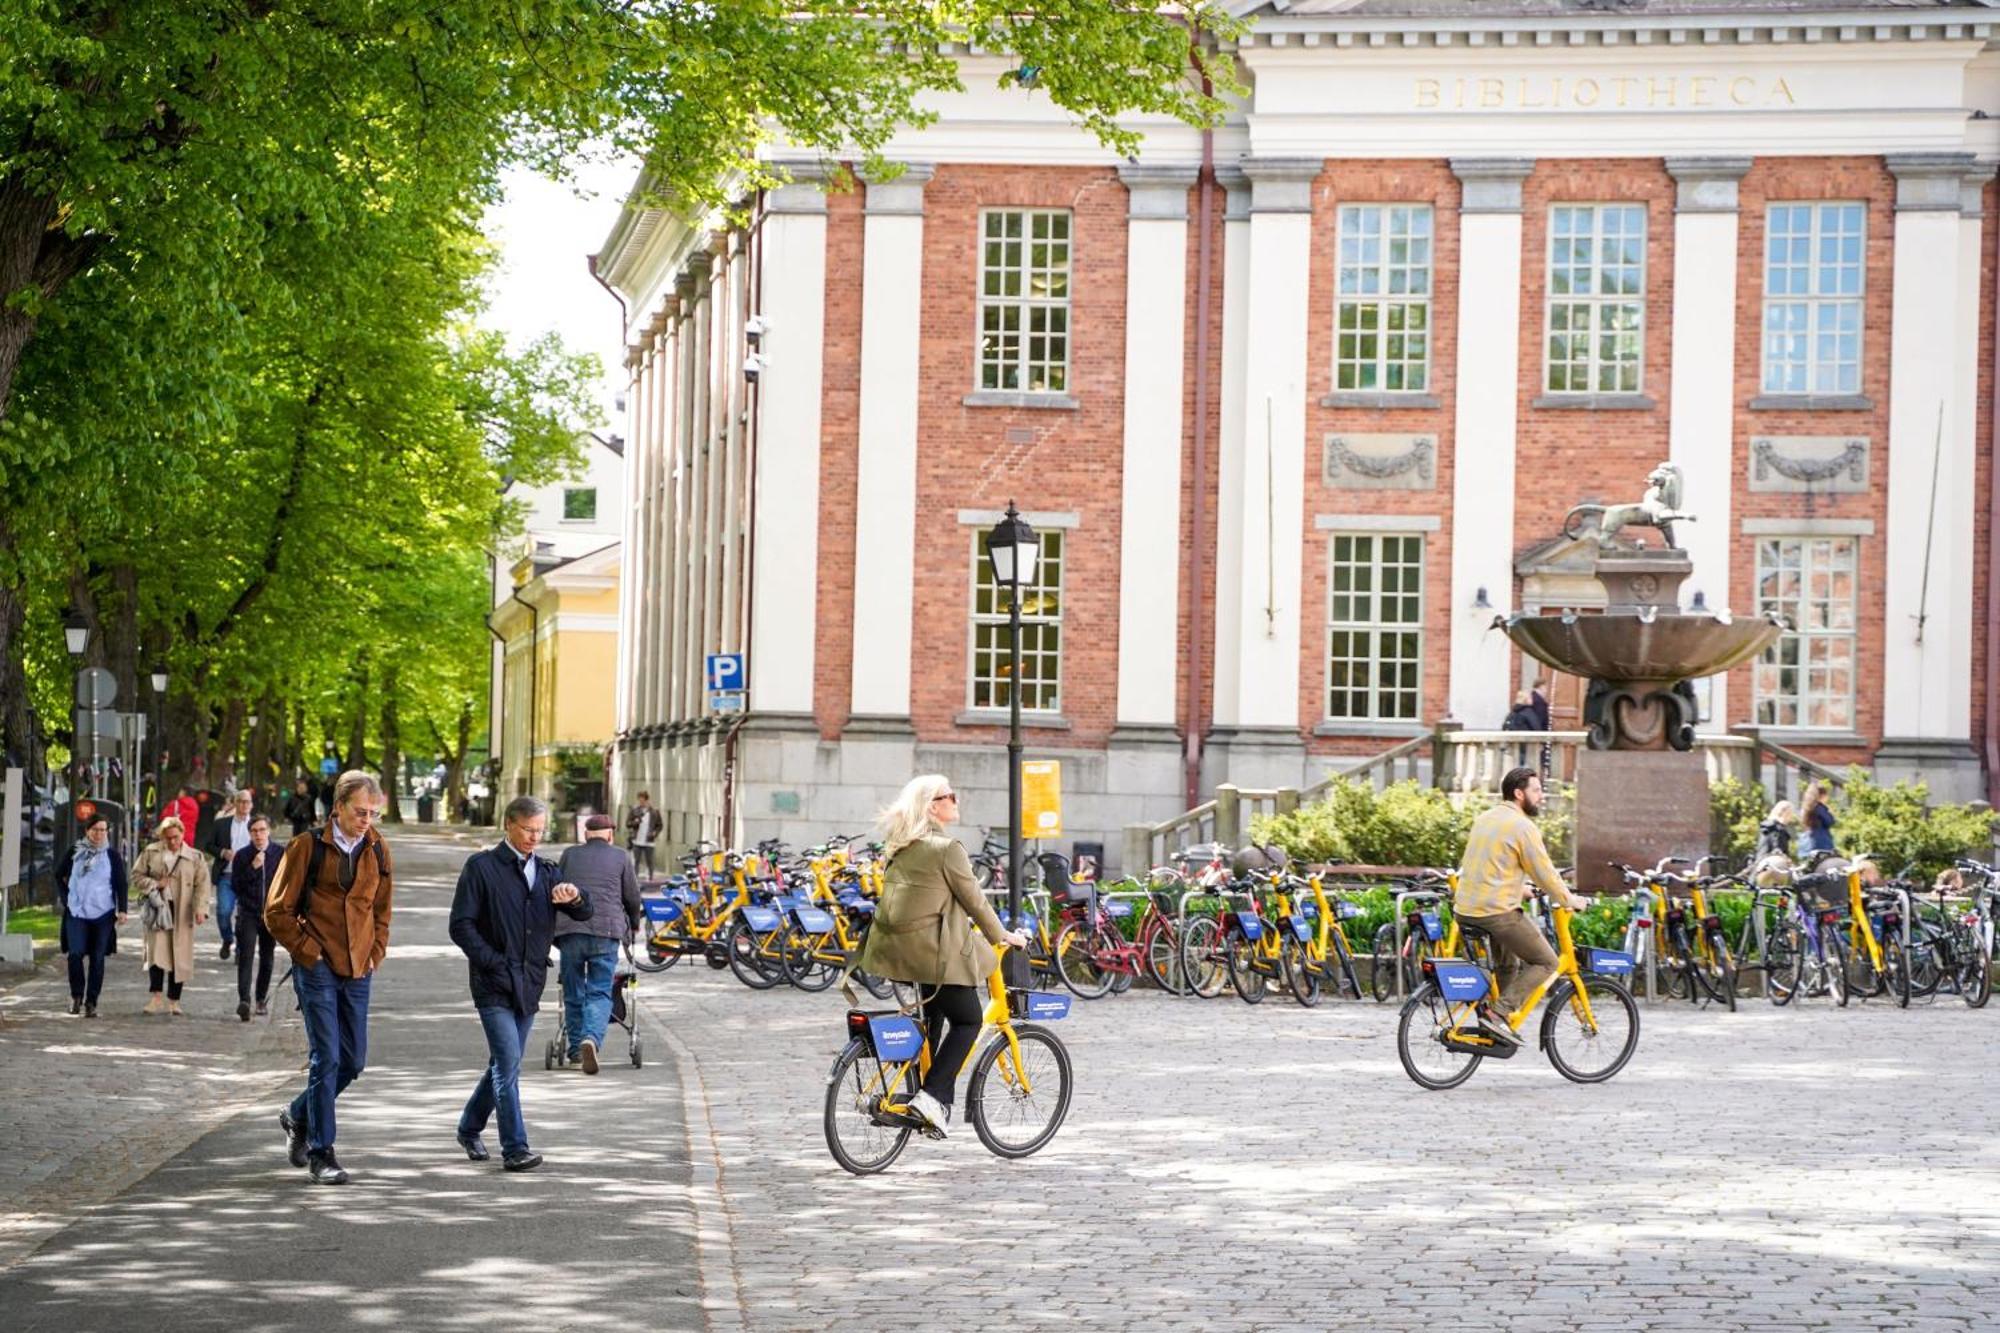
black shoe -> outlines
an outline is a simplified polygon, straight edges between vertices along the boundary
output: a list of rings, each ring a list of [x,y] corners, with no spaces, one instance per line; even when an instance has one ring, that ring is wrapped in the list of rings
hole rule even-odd
[[[248,1023],[250,1017],[250,1003],[246,1000],[240,1000],[235,1010],[240,1021]]]
[[[455,1136],[458,1144],[465,1152],[469,1160],[479,1162],[490,1160],[490,1154],[479,1134],[466,1134],[460,1133]]]
[[[288,1139],[288,1159],[292,1166],[302,1168],[308,1166],[309,1154],[306,1126],[293,1120],[288,1111],[280,1111],[279,1122]]]
[[[228,960],[231,955],[232,943],[228,940],[223,940],[220,945],[219,956],[221,960]]]
[[[334,1151],[330,1148],[321,1152],[314,1152],[309,1155],[308,1169],[311,1179],[318,1184],[341,1185],[349,1183],[350,1178],[347,1172],[338,1165]]]
[[[84,1008],[84,1012],[83,1016],[89,1019],[97,1017],[97,1005],[94,1003],[87,1003]]]
[[[69,1014],[76,1015],[80,1013],[82,1008],[83,1002],[80,997],[73,997],[70,1003]]]
[[[506,1155],[503,1159],[503,1169],[512,1172],[524,1172],[534,1170],[543,1164],[544,1159],[540,1154],[530,1151],[524,1151],[519,1153]]]

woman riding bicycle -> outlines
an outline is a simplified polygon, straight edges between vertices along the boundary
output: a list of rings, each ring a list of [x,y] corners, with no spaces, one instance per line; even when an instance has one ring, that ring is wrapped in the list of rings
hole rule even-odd
[[[946,829],[959,820],[958,798],[944,775],[926,775],[913,778],[877,819],[886,862],[883,891],[858,966],[873,975],[915,984],[928,1019],[932,1062],[921,1089],[909,1104],[941,1136],[947,1129],[957,1075],[981,1029],[983,1006],[977,989],[998,965],[993,945],[1027,946],[1025,934],[1006,931],[978,888],[966,850]]]

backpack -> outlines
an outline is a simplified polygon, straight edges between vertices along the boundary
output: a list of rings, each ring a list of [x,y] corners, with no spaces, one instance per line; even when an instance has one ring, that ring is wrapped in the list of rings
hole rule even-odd
[[[325,858],[328,839],[321,836],[325,829],[321,826],[310,831],[308,835],[312,840],[306,873],[294,909],[295,915],[301,918],[307,917],[311,893],[318,880]],[[383,844],[379,837],[371,844],[377,864],[379,876],[386,880],[391,877]]]

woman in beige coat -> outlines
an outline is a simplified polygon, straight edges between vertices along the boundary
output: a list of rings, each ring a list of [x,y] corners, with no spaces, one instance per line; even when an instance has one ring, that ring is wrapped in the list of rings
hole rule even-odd
[[[206,858],[186,843],[184,826],[177,817],[161,820],[156,830],[157,839],[140,854],[132,868],[132,883],[141,898],[159,888],[171,907],[171,929],[153,928],[149,917],[143,953],[149,972],[150,995],[144,1012],[161,1013],[163,984],[166,1012],[181,1015],[180,999],[186,982],[194,973],[195,929],[206,922],[214,896]]]
[[[977,886],[965,848],[946,829],[959,820],[958,800],[946,776],[928,775],[913,778],[877,822],[887,860],[882,896],[858,966],[875,975],[918,984],[919,1003],[928,1016],[931,1069],[910,1105],[940,1135],[946,1133],[958,1074],[979,1032],[984,1014],[978,988],[998,965],[994,945],[1027,946],[1025,934],[1007,932]]]

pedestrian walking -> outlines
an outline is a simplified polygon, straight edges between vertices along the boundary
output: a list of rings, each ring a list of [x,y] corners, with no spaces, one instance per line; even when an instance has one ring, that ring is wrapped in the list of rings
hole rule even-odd
[[[332,815],[324,826],[287,844],[264,905],[264,925],[292,959],[291,976],[308,1037],[309,1055],[306,1086],[279,1118],[292,1165],[306,1168],[315,1184],[346,1184],[350,1178],[336,1157],[336,1100],[365,1069],[371,978],[387,953],[392,912],[393,868],[377,826],[386,803],[380,784],[368,773],[349,770],[332,784]]]
[[[654,847],[662,825],[660,813],[651,803],[649,793],[641,790],[636,797],[636,803],[626,820],[634,867],[643,866],[643,874],[654,875]]]
[[[145,897],[141,920],[146,928],[144,958],[149,974],[149,998],[144,1012],[182,1014],[180,1001],[186,982],[194,975],[195,929],[206,922],[212,904],[213,890],[207,860],[186,842],[186,829],[177,817],[162,818],[156,830],[156,840],[139,854],[132,871],[132,882]]]
[[[82,836],[56,866],[56,882],[61,888],[60,949],[67,957],[71,999],[69,1012],[95,1018],[102,986],[105,957],[116,949],[116,927],[127,922],[129,905],[128,871],[122,856],[109,842],[109,821],[103,813],[95,812],[86,819]]]
[[[1538,716],[1529,692],[1523,689],[1515,694],[1512,707],[1502,725],[1502,730],[1529,732],[1539,730]],[[1516,745],[1516,764],[1522,766],[1527,764],[1528,745]]]
[[[1827,788],[1824,780],[1816,780],[1807,787],[1804,796],[1800,816],[1803,827],[1803,849],[1808,857],[1818,853],[1835,853],[1836,847],[1832,831],[1836,818],[1827,801]]]
[[[212,880],[216,887],[216,915],[221,942],[219,956],[224,961],[230,959],[235,935],[236,897],[232,880],[235,854],[250,843],[249,825],[253,814],[254,791],[246,787],[231,793],[229,811],[218,816],[211,825],[205,850],[213,857]]]
[[[471,995],[488,1045],[489,1063],[463,1109],[455,1135],[470,1161],[490,1160],[481,1134],[497,1110],[505,1170],[532,1171],[545,1160],[530,1147],[519,1092],[519,1068],[543,990],[557,911],[579,922],[592,918],[590,896],[560,878],[556,864],[535,854],[546,833],[550,807],[537,797],[519,796],[508,803],[503,816],[504,841],[467,859],[459,878],[450,915],[450,937],[468,957]]]
[[[1536,730],[1545,734],[1552,730],[1550,701],[1547,695],[1547,680],[1539,675],[1530,684],[1530,700],[1536,715]],[[1544,739],[1540,747],[1538,767],[1545,781],[1549,780],[1552,764],[1552,746],[1548,739]]]
[[[561,960],[561,983],[568,1058],[579,1063],[586,1074],[596,1075],[610,1017],[613,985],[620,942],[639,929],[643,908],[632,858],[612,841],[616,823],[609,815],[593,814],[585,821],[585,841],[564,851],[557,868],[557,881],[576,884],[588,897],[592,911],[587,923],[565,918],[555,924],[555,941]]]
[[[281,849],[271,845],[271,820],[260,812],[250,819],[250,843],[234,855],[232,871],[237,917],[235,926],[238,1000],[237,1015],[240,1021],[249,1022],[251,1011],[253,955],[255,970],[255,1014],[262,1016],[268,1013],[268,996],[273,968],[275,939],[263,922],[264,909],[281,863]]]
[[[195,789],[191,785],[183,784],[176,795],[162,806],[159,817],[161,823],[170,818],[179,820],[183,826],[184,837],[191,838],[199,822],[199,805],[195,798]],[[153,833],[158,836],[158,824]]]
[[[877,820],[885,861],[883,893],[858,966],[874,975],[917,985],[920,1003],[928,1018],[931,1066],[910,1106],[941,1135],[948,1129],[957,1076],[981,1028],[983,1009],[978,990],[997,965],[996,945],[1026,948],[1027,936],[1005,930],[974,879],[967,850],[947,829],[959,820],[958,799],[947,776],[933,774],[913,778]]]
[[[311,782],[306,777],[299,777],[295,779],[293,792],[287,797],[283,813],[291,825],[291,837],[295,839],[305,835],[317,821],[317,802]]]

